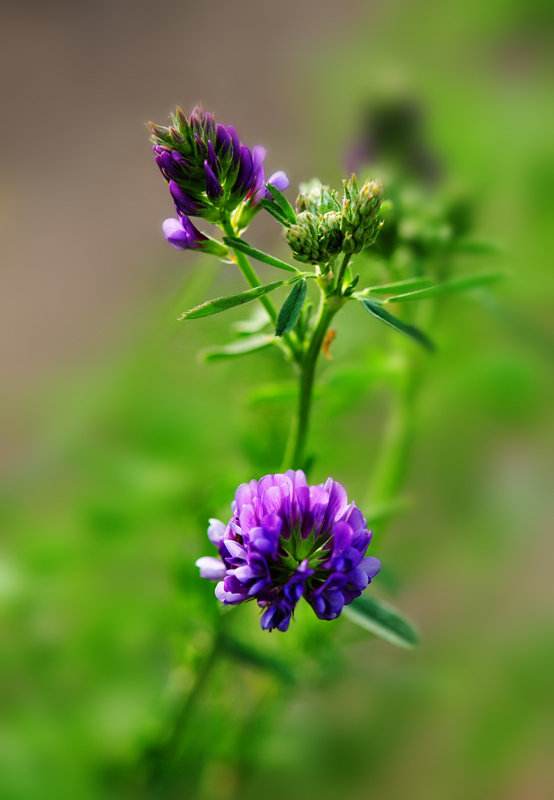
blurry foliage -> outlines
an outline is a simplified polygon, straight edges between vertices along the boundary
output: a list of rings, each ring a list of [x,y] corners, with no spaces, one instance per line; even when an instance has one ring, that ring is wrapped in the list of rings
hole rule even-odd
[[[380,553],[392,575],[384,583],[424,629],[424,647],[410,655],[370,642],[344,619],[331,627],[301,610],[287,637],[268,636],[258,629],[254,607],[221,616],[208,585],[198,579],[192,562],[205,548],[206,518],[225,513],[235,485],[245,476],[277,467],[293,398],[286,370],[266,353],[211,366],[199,364],[193,355],[205,342],[204,327],[169,329],[176,311],[201,300],[216,271],[201,257],[175,308],[155,312],[155,324],[101,370],[38,397],[47,437],[7,479],[2,494],[0,564],[1,657],[0,796],[6,800],[113,797],[267,798],[406,797],[424,800],[547,797],[554,790],[550,770],[542,768],[552,726],[550,679],[554,668],[549,524],[549,446],[552,436],[550,295],[554,278],[545,254],[552,250],[554,159],[549,132],[550,57],[543,43],[549,19],[546,3],[495,2],[454,7],[422,2],[389,13],[318,69],[326,100],[312,113],[324,115],[329,136],[318,155],[323,174],[351,131],[340,128],[356,116],[353,104],[369,90],[377,60],[399,57],[422,85],[432,113],[428,135],[440,144],[441,158],[480,193],[479,233],[502,243],[510,277],[494,301],[469,299],[447,304],[437,324],[439,346],[420,402],[416,455],[405,506]],[[325,478],[329,471],[346,482],[353,497],[365,497],[387,406],[387,386],[398,380],[399,362],[379,346],[390,334],[366,325],[355,307],[346,311],[317,398],[313,434],[319,450],[313,477]],[[211,630],[220,630],[226,655],[214,669],[210,689],[189,704],[200,665],[210,656]],[[535,768],[534,794],[526,795],[526,768]],[[367,347],[360,348],[359,325],[367,329]]]

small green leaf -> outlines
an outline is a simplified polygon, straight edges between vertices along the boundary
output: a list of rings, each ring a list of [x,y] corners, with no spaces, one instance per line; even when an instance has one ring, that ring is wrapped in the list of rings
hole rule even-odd
[[[391,314],[384,308],[380,302],[374,301],[367,298],[358,298],[361,302],[368,312],[396,330],[408,336],[425,348],[430,351],[434,351],[435,347],[431,340],[424,333],[414,326],[405,322]]]
[[[296,213],[294,208],[286,197],[277,187],[268,182],[267,187],[272,196],[274,202],[279,208],[283,215],[288,221],[289,224],[294,224],[296,221]]]
[[[201,354],[202,359],[207,362],[211,362],[230,359],[238,357],[267,348],[275,341],[274,335],[258,335],[245,337],[225,345],[204,350]]]
[[[222,645],[222,649],[226,656],[251,668],[270,672],[280,679],[283,683],[291,685],[296,681],[293,673],[288,664],[265,651],[261,651],[255,648],[251,645],[238,640],[228,634],[223,636]]]
[[[298,319],[306,296],[307,288],[307,283],[305,278],[295,283],[289,294],[285,300],[281,308],[277,319],[276,328],[276,336],[282,336],[293,328]]]
[[[189,310],[182,313],[178,318],[180,320],[201,318],[202,317],[223,312],[229,309],[252,301],[275,290],[288,282],[281,280],[264,285],[252,288],[238,294],[215,298],[205,302]]]
[[[480,274],[461,276],[435,285],[387,298],[384,302],[391,303],[399,303],[431,298],[442,295],[455,293],[484,287],[493,284],[502,278],[502,273],[484,273]]]
[[[344,608],[344,613],[354,622],[376,636],[400,647],[411,648],[418,643],[419,637],[413,626],[393,608],[369,595],[361,595]]]
[[[260,250],[253,247],[243,240],[237,237],[224,237],[224,242],[233,249],[238,250],[259,261],[289,272],[298,273],[300,270],[284,261]]]
[[[432,285],[432,281],[428,278],[420,277],[416,277],[390,283],[369,287],[357,293],[358,296],[373,295],[393,295],[402,294],[406,292],[427,287]]]
[[[282,225],[286,227],[290,227],[291,223],[288,218],[275,203],[275,202],[265,199],[261,201],[260,205],[266,210]]]

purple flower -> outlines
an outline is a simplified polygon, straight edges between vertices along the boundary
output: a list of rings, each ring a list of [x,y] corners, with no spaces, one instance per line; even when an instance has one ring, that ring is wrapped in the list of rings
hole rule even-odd
[[[330,478],[323,484],[309,486],[304,472],[290,470],[283,474],[268,475],[238,487],[232,506],[232,516],[227,525],[217,520],[211,519],[208,536],[219,552],[219,558],[203,557],[196,562],[202,577],[218,581],[215,591],[216,597],[225,604],[238,604],[254,598],[262,610],[261,625],[262,629],[286,631],[298,602],[303,596],[320,619],[331,620],[339,616],[344,606],[360,595],[380,569],[379,559],[365,556],[371,537],[364,517],[355,504],[349,503],[344,486]]]
[[[178,249],[199,249],[202,243],[208,239],[207,237],[198,230],[187,216],[182,216],[179,219],[169,218],[163,221],[162,228],[165,237],[169,243]]]
[[[200,231],[196,227],[186,215],[182,215],[178,219],[170,218],[163,221],[162,228],[165,237],[168,242],[177,249],[182,250],[200,250],[206,253],[210,253],[219,257],[226,257],[228,254],[227,248],[216,240],[207,236]]]
[[[266,150],[260,146],[251,148],[241,143],[234,127],[215,123],[214,116],[196,107],[188,117],[179,108],[172,117],[170,127],[151,124],[154,158],[168,184],[178,212],[182,215],[203,217],[212,222],[221,222],[242,202],[252,208],[256,208],[265,197],[267,192],[264,168]],[[270,181],[280,189],[288,187],[288,179],[284,172],[280,171],[271,176]]]

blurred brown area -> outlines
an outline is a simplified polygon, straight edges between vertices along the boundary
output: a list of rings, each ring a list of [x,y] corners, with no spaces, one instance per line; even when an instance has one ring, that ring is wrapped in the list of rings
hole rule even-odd
[[[271,142],[268,165],[275,169],[286,164],[294,179],[310,172],[303,80],[301,67],[303,58],[354,26],[365,4],[356,0],[341,2],[340,14],[331,0],[223,3],[166,2],[160,6],[131,0],[109,2],[15,3],[3,10],[0,80],[4,100],[0,128],[0,225],[3,253],[2,286],[0,293],[0,382],[12,398],[22,388],[106,346],[129,299],[149,293],[159,281],[160,262],[179,258],[168,251],[158,229],[162,219],[172,213],[170,203],[149,157],[145,122],[151,118],[162,121],[177,102],[186,107],[200,101],[224,119],[231,119],[248,142]]]

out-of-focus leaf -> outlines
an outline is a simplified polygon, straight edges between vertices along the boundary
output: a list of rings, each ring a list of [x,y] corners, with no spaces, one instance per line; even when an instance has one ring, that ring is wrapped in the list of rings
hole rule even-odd
[[[344,608],[344,613],[354,622],[378,637],[398,646],[408,648],[415,646],[419,642],[419,637],[414,627],[408,621],[389,605],[377,600],[372,595],[362,595]]]
[[[370,528],[377,527],[393,518],[397,514],[405,510],[409,504],[407,498],[403,497],[400,497],[390,502],[381,504],[374,507],[371,511],[366,514],[366,520],[367,524]]]
[[[397,303],[413,301],[437,297],[438,296],[476,289],[493,284],[502,278],[502,274],[497,272],[495,273],[486,273],[463,276],[451,279],[442,283],[391,297],[383,301],[389,303]]]
[[[211,362],[240,357],[266,348],[272,344],[275,340],[274,335],[247,336],[223,346],[210,348],[202,351],[201,356],[204,361]]]
[[[290,685],[296,681],[293,673],[288,664],[265,651],[261,651],[255,648],[251,645],[240,641],[227,634],[223,637],[221,645],[223,653],[228,657],[245,665],[252,668],[269,672],[279,678],[282,682]]]
[[[251,257],[259,261],[286,271],[296,273],[301,272],[298,268],[284,261],[265,252],[253,247],[243,240],[237,237],[230,237],[226,236],[223,241],[233,249],[238,250]]]
[[[307,284],[306,280],[301,280],[294,284],[289,294],[285,300],[280,310],[277,320],[275,334],[278,336],[282,336],[293,328],[298,319],[306,296],[307,288]]]
[[[357,293],[356,296],[379,295],[393,295],[402,294],[410,291],[427,287],[432,285],[432,281],[428,278],[420,277],[416,277],[398,281],[369,287]]]
[[[249,318],[234,322],[231,327],[241,335],[250,335],[262,332],[271,322],[270,317],[262,306],[257,306]]]
[[[287,283],[286,281],[278,281],[268,284],[252,288],[238,294],[220,297],[205,302],[189,310],[182,313],[178,318],[179,320],[194,319],[220,313],[229,309],[252,301],[277,289]]]
[[[253,407],[269,403],[273,403],[277,402],[282,403],[296,399],[297,385],[294,381],[287,382],[270,384],[264,384],[252,390],[249,396],[249,402]],[[318,388],[317,386],[314,393],[317,397]]]
[[[392,314],[385,309],[380,302],[374,301],[367,298],[360,298],[360,301],[368,312],[388,325],[398,331],[408,336],[425,348],[430,351],[434,351],[435,347],[431,340],[424,333],[414,326],[405,322]]]
[[[501,248],[496,243],[489,241],[470,238],[462,238],[453,243],[452,247],[455,252],[465,253],[477,255],[496,255],[501,252]]]

